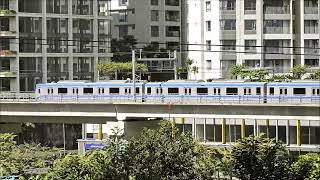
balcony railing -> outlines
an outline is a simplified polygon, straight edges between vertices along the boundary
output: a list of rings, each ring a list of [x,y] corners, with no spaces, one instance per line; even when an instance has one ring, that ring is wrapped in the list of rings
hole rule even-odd
[[[290,7],[279,7],[273,6],[275,7],[271,6],[267,6],[266,8],[265,6],[265,14],[289,14],[290,12]]]
[[[313,55],[313,54],[318,56],[320,53],[320,49],[314,49],[316,48],[312,49],[314,48],[306,48],[305,50],[305,54],[312,55]]]
[[[16,15],[16,11],[14,10],[4,9],[6,10],[0,10],[0,16],[15,16]]]
[[[304,14],[318,14],[318,7],[304,7]]]
[[[14,31],[4,31],[0,30],[0,35],[1,37],[10,36],[15,36],[16,34],[16,32]]]
[[[276,54],[289,54],[290,52],[290,48],[278,47],[266,47],[265,49],[265,53]]]
[[[0,70],[0,77],[5,78],[15,78],[17,76],[17,72],[16,71],[8,70]]]
[[[180,36],[180,32],[178,31],[166,31],[166,36],[169,37],[179,37]]]
[[[290,28],[288,27],[265,27],[264,29],[264,33],[269,34],[289,34],[290,32]]]
[[[17,54],[17,52],[16,51],[6,50],[0,50],[0,57],[5,57],[16,56]]]

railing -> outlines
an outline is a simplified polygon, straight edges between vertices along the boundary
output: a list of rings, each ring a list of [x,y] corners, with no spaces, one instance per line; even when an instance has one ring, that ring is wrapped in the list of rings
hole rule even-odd
[[[264,29],[264,33],[267,34],[289,34],[290,32],[290,27],[265,27]]]
[[[318,14],[318,7],[304,7],[304,14]]]
[[[289,14],[290,12],[290,7],[280,7],[272,6],[269,6],[265,7],[265,14]]]
[[[121,102],[122,103],[130,102],[151,103],[167,103],[188,104],[192,104],[196,103],[201,104],[220,103],[243,104],[320,104],[320,96],[266,96],[268,97],[260,96],[256,96],[250,95],[246,96],[232,95],[223,96],[193,95],[170,95],[164,96],[154,95],[147,95],[143,96],[139,93],[136,97],[136,99],[131,95],[111,95],[113,96],[105,95],[44,95],[38,96],[34,93],[0,93],[0,101],[3,102],[76,102],[83,103],[90,102],[113,103]]]

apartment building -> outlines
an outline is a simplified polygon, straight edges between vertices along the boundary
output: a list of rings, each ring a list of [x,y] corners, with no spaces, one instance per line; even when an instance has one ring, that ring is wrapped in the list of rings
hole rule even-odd
[[[142,48],[148,45],[153,44],[160,49],[161,48],[169,50],[180,50],[180,46],[184,39],[182,30],[184,29],[185,18],[183,18],[185,0],[111,0],[111,10],[113,19],[112,24],[112,38],[119,39],[127,35],[133,35],[138,42],[137,47]],[[163,72],[159,75],[169,75],[165,73],[169,71],[171,79],[173,76],[173,61],[150,61],[146,62],[151,72]],[[178,54],[179,60],[177,63],[178,67],[181,63],[181,57],[179,52]]]
[[[8,0],[0,0],[0,91],[14,91],[19,92],[34,91],[36,83],[40,83],[55,82],[61,80],[90,80],[94,81],[98,79],[97,66],[98,62],[109,58],[113,55],[110,52],[110,40],[111,28],[110,24],[111,18],[109,9],[110,5],[110,0]]]
[[[276,73],[284,73],[289,72],[294,65],[299,64],[314,67],[319,67],[319,41],[320,37],[319,32],[319,17],[320,8],[318,0],[224,0],[200,0],[198,1],[188,0],[188,43],[195,44],[201,44],[204,46],[189,46],[189,48],[198,48],[197,51],[189,52],[189,58],[195,59],[195,65],[199,66],[199,73],[195,74],[192,78],[198,79],[221,78],[230,78],[230,66],[237,64],[244,64],[251,67],[267,67],[271,69]]]

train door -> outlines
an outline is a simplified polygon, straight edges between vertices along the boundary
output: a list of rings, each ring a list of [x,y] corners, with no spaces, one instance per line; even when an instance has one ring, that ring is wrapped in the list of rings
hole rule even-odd
[[[74,95],[78,95],[79,93],[79,89],[77,88],[72,88],[72,94]]]
[[[192,93],[191,89],[192,88],[184,88],[185,95],[191,95],[191,91]]]

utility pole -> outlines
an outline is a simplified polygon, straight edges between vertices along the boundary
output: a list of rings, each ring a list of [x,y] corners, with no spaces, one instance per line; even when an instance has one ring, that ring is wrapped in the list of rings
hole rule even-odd
[[[135,76],[135,60],[136,62],[135,57],[135,50],[132,50],[132,73],[133,87],[133,94],[134,102],[136,102],[136,91]]]

